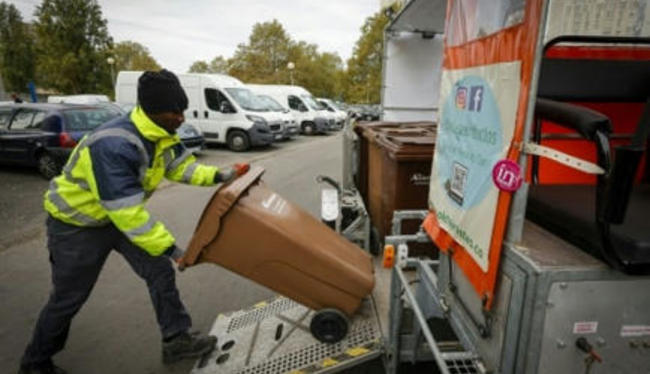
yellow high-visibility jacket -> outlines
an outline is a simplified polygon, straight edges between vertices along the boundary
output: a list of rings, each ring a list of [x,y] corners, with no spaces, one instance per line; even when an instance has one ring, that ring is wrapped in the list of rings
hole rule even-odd
[[[85,227],[99,227],[112,223],[135,244],[153,256],[159,256],[175,244],[174,236],[146,210],[145,203],[165,176],[172,181],[204,186],[214,185],[219,168],[198,164],[191,153],[185,149],[177,135],[173,135],[155,124],[138,105],[130,114],[105,123],[82,139],[73,151],[61,175],[53,179],[45,196],[44,207],[51,216],[69,224]]]

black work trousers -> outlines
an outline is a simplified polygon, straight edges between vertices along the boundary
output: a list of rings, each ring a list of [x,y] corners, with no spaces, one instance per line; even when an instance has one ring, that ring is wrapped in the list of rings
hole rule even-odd
[[[191,327],[191,320],[182,303],[175,282],[175,273],[168,256],[153,257],[138,247],[131,243],[129,239],[112,225],[98,228],[83,228],[69,225],[50,217],[47,221],[48,246],[52,273],[52,289],[48,302],[42,310],[34,330],[32,339],[26,350],[22,360],[22,365],[32,365],[48,361],[55,354],[64,348],[72,319],[87,299],[111,250],[115,249],[123,256],[135,272],[146,282],[161,331],[163,339],[187,330]]]

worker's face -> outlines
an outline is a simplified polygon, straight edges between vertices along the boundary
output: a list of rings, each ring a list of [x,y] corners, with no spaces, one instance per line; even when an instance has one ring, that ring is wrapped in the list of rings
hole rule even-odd
[[[183,113],[169,112],[159,113],[150,115],[150,118],[159,126],[163,128],[168,132],[173,134],[184,121],[184,117]]]

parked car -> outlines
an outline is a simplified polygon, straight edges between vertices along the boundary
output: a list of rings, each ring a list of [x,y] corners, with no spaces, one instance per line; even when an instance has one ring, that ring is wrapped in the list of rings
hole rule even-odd
[[[259,95],[267,95],[273,98],[284,107],[288,108],[299,126],[303,134],[308,135],[313,135],[317,133],[326,133],[330,128],[329,118],[334,126],[334,120],[327,111],[314,101],[311,93],[302,87],[298,86],[277,85],[249,84],[246,86]]]
[[[205,148],[205,138],[202,132],[197,125],[185,122],[177,129],[177,133],[181,141],[187,149],[194,153],[198,152]],[[101,102],[94,105],[100,106],[112,111],[117,111],[121,115],[127,115],[136,105],[128,104],[119,105],[114,102]]]
[[[267,105],[268,110],[274,112],[281,118],[284,125],[284,131],[282,139],[284,140],[288,140],[297,135],[300,131],[297,123],[293,116],[290,112],[290,110],[285,108],[273,98],[267,95],[257,95],[260,101]]]
[[[186,148],[193,153],[197,153],[205,148],[205,139],[199,127],[193,124],[185,122],[177,129],[176,133],[178,134],[181,141]]]
[[[19,104],[6,104],[0,105],[0,162],[10,164],[17,164],[37,167],[39,172],[46,178],[50,179],[59,174],[72,150],[86,133],[120,115],[116,111],[93,105],[45,104],[21,103]]]
[[[109,103],[110,99],[106,95],[98,94],[81,94],[77,95],[52,95],[47,98],[47,102],[50,103],[74,104],[93,105],[99,103]]]
[[[177,75],[188,98],[188,108],[184,111],[185,118],[200,127],[207,141],[212,143],[225,144],[233,151],[245,151],[254,146],[265,146],[273,143],[275,139],[281,139],[283,135],[283,124],[276,114],[267,110],[264,104],[260,103],[255,95],[238,79],[230,76],[219,74],[203,74],[190,73]],[[135,104],[137,100],[137,83],[142,71],[119,71],[115,88],[116,92],[116,102],[121,105],[126,104]]]
[[[375,121],[379,120],[381,111],[379,105],[364,104],[366,105],[353,105],[349,107],[349,113],[352,118],[356,118],[363,121]]]
[[[325,98],[317,98],[318,103],[322,105],[328,111],[334,116],[336,123],[337,129],[343,129],[344,123],[347,118],[347,113],[338,106],[333,100]]]

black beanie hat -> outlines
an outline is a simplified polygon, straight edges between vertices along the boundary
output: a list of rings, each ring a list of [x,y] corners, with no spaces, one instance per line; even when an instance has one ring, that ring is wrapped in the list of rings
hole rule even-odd
[[[145,113],[154,114],[165,112],[170,112],[181,113],[187,109],[188,105],[188,99],[175,74],[165,69],[158,72],[150,71],[143,72],[138,81],[138,101]]]

